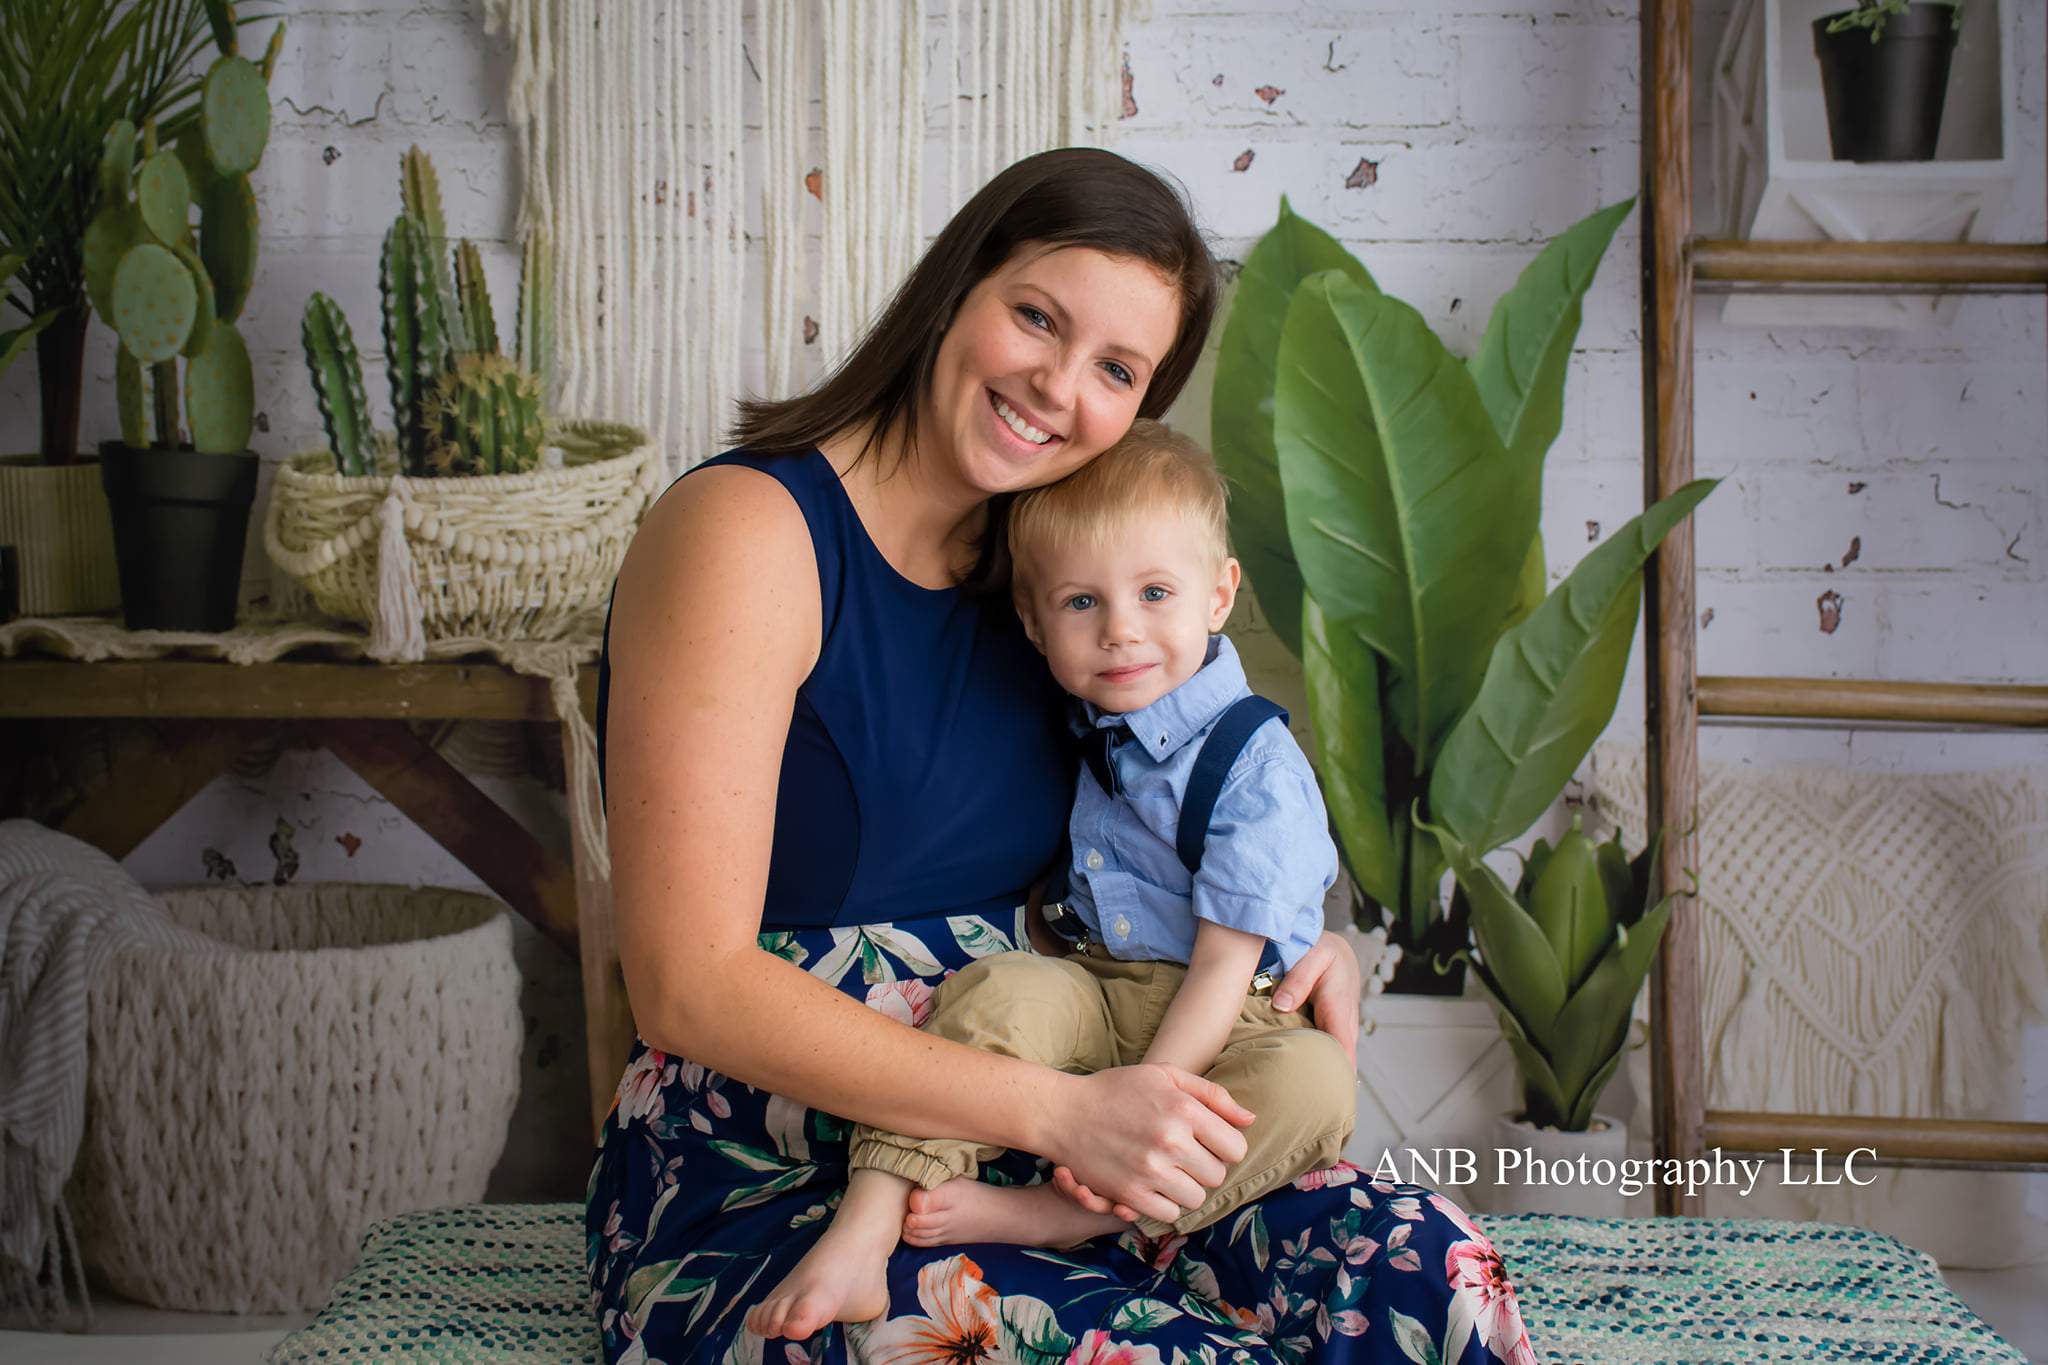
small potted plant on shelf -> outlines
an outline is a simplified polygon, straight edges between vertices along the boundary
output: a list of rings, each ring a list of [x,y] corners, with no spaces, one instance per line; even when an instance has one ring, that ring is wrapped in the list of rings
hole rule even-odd
[[[46,319],[34,336],[41,436],[36,451],[0,455],[0,541],[18,546],[22,611],[29,615],[109,611],[121,602],[110,520],[95,454],[81,453],[79,436],[85,345],[93,310],[86,286],[83,238],[101,197],[102,138],[117,119],[140,126],[154,119],[165,141],[176,143],[197,123],[202,86],[188,76],[225,25],[253,22],[260,14],[234,19],[221,0],[7,0],[0,8],[0,174],[0,255],[23,258],[9,301],[23,316]]]
[[[1813,41],[1820,66],[1833,158],[1855,162],[1932,160],[1936,155],[1952,57],[1963,17],[1963,0],[1868,0],[1851,9],[1823,16],[1812,23]]]
[[[260,65],[240,55],[232,5],[216,0],[218,56],[201,85],[200,116],[170,147],[160,140],[156,123],[117,122],[105,137],[101,170],[102,205],[83,235],[89,299],[120,337],[115,373],[121,437],[100,444],[100,473],[112,519],[125,623],[131,628],[220,632],[234,627],[248,519],[260,460],[247,446],[253,428],[254,398],[250,355],[236,325],[253,285],[259,241],[258,211],[250,178],[267,144],[270,122],[268,83],[282,45],[280,24]]]
[[[1672,897],[1658,897],[1660,836],[1632,861],[1623,850],[1619,833],[1602,845],[1585,835],[1578,814],[1554,848],[1538,838],[1514,889],[1450,832],[1430,827],[1452,868],[1478,953],[1469,959],[1488,996],[1519,1072],[1523,1102],[1495,1118],[1494,1147],[1549,1164],[1561,1160],[1576,1172],[1580,1156],[1619,1162],[1628,1154],[1623,1120],[1594,1107],[1624,1057],[1633,1006],[1668,924]],[[1489,1192],[1490,1212],[1624,1216],[1625,1196],[1617,1186],[1542,1183],[1525,1167],[1502,1167],[1511,1177]]]
[[[295,458],[280,468],[264,532],[270,556],[330,615],[370,626],[372,657],[417,660],[428,640],[552,638],[582,626],[602,605],[659,473],[644,431],[607,422],[550,420],[544,411],[554,361],[551,271],[544,237],[530,233],[523,249],[512,355],[504,354],[478,248],[464,239],[451,254],[432,160],[414,146],[401,159],[401,211],[384,239],[380,268],[384,341],[394,429],[380,433],[373,425],[354,336],[338,305],[314,293],[303,316],[303,345],[330,446]]]
[[[1478,351],[1468,363],[1453,356],[1413,307],[1380,292],[1362,263],[1282,203],[1281,220],[1247,259],[1223,336],[1214,396],[1214,443],[1232,488],[1232,535],[1261,608],[1303,665],[1318,766],[1364,931],[1382,927],[1402,956],[1388,991],[1456,996],[1463,991],[1464,903],[1443,901],[1446,856],[1431,824],[1482,854],[1522,836],[1550,807],[1613,714],[1634,633],[1642,563],[1714,485],[1700,479],[1627,523],[1550,593],[1538,520],[1544,457],[1561,427],[1564,384],[1585,290],[1632,200],[1599,211],[1551,242],[1496,306]]]

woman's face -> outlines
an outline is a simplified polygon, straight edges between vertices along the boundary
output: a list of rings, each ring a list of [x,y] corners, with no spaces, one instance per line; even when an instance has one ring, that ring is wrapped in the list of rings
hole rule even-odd
[[[1100,453],[1127,432],[1154,373],[1176,340],[1181,305],[1176,285],[1147,263],[1080,246],[1052,249],[1027,246],[974,286],[963,301],[938,351],[919,438],[938,466],[984,496],[1050,484]]]

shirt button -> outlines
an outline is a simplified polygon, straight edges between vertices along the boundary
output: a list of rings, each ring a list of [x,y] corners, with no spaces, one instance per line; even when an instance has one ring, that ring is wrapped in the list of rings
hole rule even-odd
[[[1084,860],[1084,864],[1089,871],[1100,870],[1104,864],[1104,859],[1099,850],[1090,849],[1087,853]]]
[[[1131,926],[1127,916],[1119,915],[1115,921],[1113,927],[1116,934],[1121,938],[1128,937]]]

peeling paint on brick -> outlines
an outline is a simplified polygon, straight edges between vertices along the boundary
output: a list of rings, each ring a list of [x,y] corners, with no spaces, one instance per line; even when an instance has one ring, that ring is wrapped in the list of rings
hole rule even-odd
[[[1285,93],[1284,89],[1268,84],[1255,89],[1254,94],[1267,105],[1271,106],[1278,97]]]
[[[344,832],[336,837],[336,841],[344,849],[346,856],[353,858],[362,845],[362,839],[349,832]]]
[[[1366,158],[1361,158],[1343,184],[1348,189],[1362,189],[1371,187],[1377,183],[1378,163]]]
[[[1134,78],[1130,65],[1129,55],[1127,51],[1123,57],[1121,71],[1121,109],[1120,118],[1128,119],[1136,116],[1139,111],[1134,96]]]
[[[1820,631],[1825,634],[1834,634],[1840,623],[1845,599],[1838,593],[1830,590],[1820,595],[1817,601]]]
[[[208,880],[229,881],[238,880],[238,872],[232,860],[215,848],[208,847],[201,850],[201,858]]]
[[[300,861],[295,846],[295,828],[286,820],[279,817],[268,842],[275,864],[272,882],[276,885],[286,885],[299,873]]]
[[[1247,171],[1254,160],[1255,152],[1249,148],[1233,160],[1232,171],[1241,173]]]
[[[812,168],[804,177],[805,188],[813,197],[822,201],[822,168]]]
[[[1861,548],[1861,542],[1860,535],[1852,536],[1850,545],[1847,551],[1841,559],[1841,566],[1845,568],[1854,563],[1860,558]]]
[[[330,144],[323,148],[322,155],[323,164],[331,166],[340,159],[342,154],[339,149]]]
[[[805,315],[803,322],[803,338],[806,345],[815,344],[819,333],[819,324],[815,318]]]
[[[1585,524],[1588,543],[1597,541],[1600,530],[1599,521],[1588,519]]]
[[[1859,494],[1864,491],[1868,484],[1863,481],[1851,481],[1847,487],[1847,492],[1851,495]]]
[[[1225,77],[1223,73],[1218,73],[1212,78],[1211,83],[1213,87],[1220,88],[1225,84]]]
[[[1700,628],[1703,630],[1710,626],[1715,618],[1715,609],[1709,606],[1700,615]]]

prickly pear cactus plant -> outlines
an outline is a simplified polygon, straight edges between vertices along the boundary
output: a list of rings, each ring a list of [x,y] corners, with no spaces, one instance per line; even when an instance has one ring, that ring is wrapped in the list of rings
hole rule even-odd
[[[120,336],[116,378],[123,439],[128,445],[175,448],[187,439],[200,452],[232,454],[246,450],[254,422],[253,381],[248,351],[236,325],[253,284],[259,236],[258,212],[249,177],[260,161],[269,135],[270,107],[267,83],[281,49],[283,24],[274,31],[261,66],[240,55],[235,14],[230,0],[207,0],[219,55],[201,81],[198,120],[163,147],[154,124],[117,123],[106,136],[101,159],[101,206],[82,238],[89,300]],[[144,414],[153,409],[153,434]]]
[[[520,473],[537,467],[546,439],[545,398],[553,377],[554,309],[545,240],[531,233],[524,247],[514,328],[515,355],[504,356],[479,249],[468,239],[449,246],[437,174],[430,158],[415,145],[401,158],[401,210],[385,238],[379,266],[382,328],[399,468],[409,477]],[[374,447],[359,358],[346,320],[330,299],[316,293],[308,304],[303,331],[307,361],[340,474],[374,473]]]

